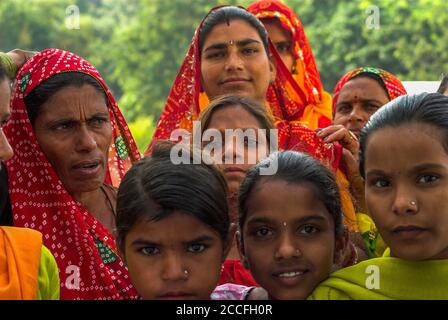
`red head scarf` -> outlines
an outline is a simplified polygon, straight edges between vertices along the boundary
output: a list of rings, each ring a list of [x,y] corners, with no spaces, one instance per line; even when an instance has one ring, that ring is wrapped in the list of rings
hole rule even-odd
[[[367,73],[374,74],[380,77],[386,88],[390,101],[402,95],[406,95],[407,94],[406,90],[401,82],[397,77],[390,73],[382,69],[370,67],[360,67],[349,72],[344,75],[337,83],[334,90],[333,101],[333,114],[335,111],[335,107],[337,103],[338,97],[340,92],[346,83],[358,75]]]
[[[28,117],[24,99],[30,92],[45,80],[56,74],[66,72],[81,72],[92,76],[103,88],[107,96],[110,120],[113,132],[113,141],[110,147],[106,180],[110,184],[117,186],[132,162],[140,157],[134,141],[123,117],[113,97],[97,70],[85,60],[69,52],[55,49],[49,49],[41,52],[28,61],[19,72],[13,96],[11,118],[4,130],[15,153],[12,159],[6,162],[9,179],[9,190],[15,226],[35,229],[42,233],[44,243],[55,257],[59,268],[61,284],[61,299],[113,299],[136,298],[137,294],[131,283],[128,272],[118,254],[113,235],[67,192],[58,176],[39,146],[32,126]],[[78,269],[79,283],[75,278]]]
[[[168,140],[173,130],[180,128],[188,130],[192,130],[192,122],[197,119],[201,111],[207,107],[208,99],[205,94],[201,92],[201,65],[199,57],[199,47],[198,40],[200,31],[206,16],[195,32],[188,52],[171,89],[163,111],[158,122],[152,141],[146,152],[149,155],[153,143],[158,140]],[[338,179],[348,183],[339,168],[343,148],[337,144],[327,144],[317,137],[315,132],[299,121],[301,112],[297,112],[291,104],[279,102],[289,99],[289,95],[274,96],[269,94],[266,106],[267,114],[273,117],[274,122],[278,130],[278,147],[283,150],[289,149],[308,153],[337,172]],[[353,204],[348,191],[343,189],[344,197],[342,201],[347,223],[352,231],[357,229]],[[273,50],[273,54],[277,64],[277,68],[282,68],[282,72],[277,74],[289,76],[282,82],[296,88],[297,84],[292,78],[290,73],[286,68],[277,53]],[[219,7],[212,9],[209,13],[219,9]],[[283,100],[276,100],[279,96]],[[331,103],[330,105],[330,118],[331,116]],[[306,98],[306,93],[301,95]],[[297,93],[303,92],[297,89]]]
[[[263,0],[252,3],[247,10],[252,13],[259,19],[277,19],[285,30],[291,34],[292,38],[292,53],[295,59],[295,64],[296,74],[292,75],[290,71],[284,65],[273,46],[270,48],[273,54],[277,65],[277,75],[275,83],[269,87],[267,98],[274,114],[281,112],[283,118],[289,121],[299,121],[303,122],[312,129],[321,128],[331,125],[331,98],[329,94],[324,91],[312,51],[306,36],[305,31],[301,22],[292,9],[277,0]]]
[[[200,30],[207,15],[202,21],[195,32],[189,49],[171,89],[163,111],[158,122],[152,141],[169,139],[172,131],[179,128],[191,130],[193,121],[197,119],[201,111],[206,108],[208,100],[201,91],[201,65],[198,39]],[[275,124],[279,130],[279,149],[289,149],[293,147],[309,153],[318,159],[330,164],[334,168],[338,168],[341,152],[338,146],[324,144],[322,140],[317,137],[314,132],[300,122],[298,111],[290,108],[294,103],[282,103],[288,100],[289,95],[281,95],[281,102],[277,96],[268,94],[267,113],[273,116]],[[284,78],[283,82],[297,88],[297,84],[292,78],[276,52],[274,57],[281,62],[277,63],[285,71],[277,74],[288,74],[288,80]],[[223,7],[218,7],[211,10],[210,13]],[[319,88],[322,89],[318,78]],[[298,88],[296,92],[302,92]],[[313,60],[314,68],[318,77]]]

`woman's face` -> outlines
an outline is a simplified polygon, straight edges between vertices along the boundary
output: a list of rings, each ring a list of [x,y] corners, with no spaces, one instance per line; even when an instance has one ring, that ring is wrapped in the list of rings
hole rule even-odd
[[[222,160],[220,166],[224,171],[227,184],[231,194],[237,193],[241,183],[244,179],[247,171],[259,161],[261,160],[259,155],[267,156],[269,147],[266,139],[266,135],[260,132],[260,124],[256,118],[242,107],[238,106],[228,106],[217,110],[212,115],[207,129],[215,129],[220,132],[222,139],[222,148],[221,152]],[[230,136],[231,131],[227,131],[227,138],[226,135],[226,130],[237,130],[241,130],[247,136],[238,135],[238,131],[233,131],[236,136]]]
[[[374,79],[366,77],[356,77],[345,84],[341,90],[335,108],[335,113],[333,123],[336,125],[342,125],[359,137],[360,131],[375,112],[384,105],[389,102],[389,98],[383,87]]]
[[[218,233],[195,217],[181,212],[175,212],[167,217],[157,221],[141,222],[137,223],[126,236],[124,256],[133,284],[143,299],[152,300],[156,299],[165,300],[208,300],[212,292],[217,285],[219,279],[224,249],[222,241]]]
[[[291,70],[292,72],[295,61],[295,59],[292,53],[294,46],[291,33],[283,28],[280,23],[278,19],[263,19],[262,21],[265,27],[268,32],[270,38],[281,58],[283,62],[290,72]]]
[[[3,132],[3,127],[7,122],[10,116],[10,101],[11,93],[10,84],[8,80],[4,79],[5,80],[0,80],[0,161],[5,161],[12,157],[13,151],[6,137]]]
[[[80,87],[70,86],[62,89],[53,94],[47,102],[43,104],[34,124],[34,128],[37,140],[42,150],[69,193],[74,194],[96,190],[103,184],[107,166],[108,152],[112,138],[112,128],[110,122],[107,104],[103,93],[99,92],[92,86],[87,84]]]
[[[248,97],[253,99],[264,105],[267,91],[270,81],[275,79],[274,68],[266,52],[261,38],[256,29],[246,22],[242,20],[234,20],[229,22],[216,25],[206,37],[201,52],[201,65],[202,85],[209,98],[213,99],[221,95],[228,94],[238,95]]]
[[[243,242],[239,243],[240,252],[246,261],[254,278],[260,286],[267,290],[271,298],[283,300],[297,300],[306,299],[318,284],[329,276],[338,253],[342,246],[342,240],[336,240],[334,221],[324,205],[316,196],[311,186],[307,184],[294,184],[281,180],[262,180],[254,188],[247,203],[247,216],[242,231]]]
[[[448,259],[448,202],[443,199],[448,199],[448,155],[442,143],[445,138],[441,130],[431,125],[419,123],[411,123],[394,127],[386,127],[375,132],[368,138],[365,155],[365,191],[367,207],[384,240],[390,248],[393,256],[407,260]]]

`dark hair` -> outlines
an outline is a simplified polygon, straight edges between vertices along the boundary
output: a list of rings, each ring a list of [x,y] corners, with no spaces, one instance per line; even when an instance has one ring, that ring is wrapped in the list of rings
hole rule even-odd
[[[273,122],[267,114],[264,106],[262,106],[253,100],[249,98],[230,95],[224,95],[213,100],[207,107],[199,116],[199,120],[201,124],[202,135],[206,129],[208,129],[210,123],[213,115],[216,111],[222,109],[226,107],[234,106],[238,106],[242,108],[248,112],[255,117],[259,124],[261,129],[266,129],[266,138],[269,145],[271,144],[269,131],[275,128]]]
[[[369,72],[362,72],[349,80],[349,81],[354,79],[361,78],[369,78],[374,80],[382,87],[386,94],[390,102],[391,99],[387,88],[382,78],[377,74]]]
[[[225,6],[211,12],[205,19],[199,32],[199,36],[198,40],[199,46],[199,53],[201,53],[204,43],[206,38],[215,26],[219,24],[225,23],[229,24],[232,20],[242,20],[246,22],[256,29],[261,39],[266,52],[268,56],[270,55],[269,50],[268,34],[264,26],[261,21],[257,19],[255,15],[240,7],[232,6]]]
[[[251,195],[256,186],[262,182],[278,180],[282,180],[292,184],[306,184],[312,186],[315,196],[322,202],[334,221],[336,238],[344,234],[344,229],[342,212],[339,189],[333,173],[325,166],[311,156],[306,154],[293,151],[281,151],[274,153],[249,170],[240,188],[239,199],[239,227],[241,232],[247,217],[248,203]],[[273,175],[260,175],[260,168],[269,168],[275,164],[277,161],[277,172]]]
[[[437,92],[441,94],[444,94],[448,89],[448,75],[446,75],[443,77],[438,90]]]
[[[442,95],[438,93],[424,93],[416,95],[407,95],[401,96],[391,101],[381,108],[370,118],[368,122],[362,130],[360,136],[360,143],[359,162],[361,175],[365,178],[365,157],[366,149],[369,137],[377,131],[387,127],[396,127],[402,125],[414,123],[425,123],[436,127],[442,130],[444,137],[441,142],[448,153],[448,97]]]
[[[228,214],[227,195],[227,188],[225,180],[220,170],[214,165],[208,165],[201,161],[197,165],[193,160],[200,154],[200,150],[196,153],[186,147],[179,146],[183,152],[189,152],[190,164],[173,164],[170,157],[174,144],[169,142],[162,142],[155,145],[151,156],[137,162],[126,174],[119,187],[117,199],[117,216],[116,220],[117,234],[117,243],[121,251],[124,252],[125,242],[125,237],[135,224],[142,221],[159,221],[178,211],[191,215],[218,232],[223,242],[223,249],[227,246],[229,238],[230,219]]]
[[[71,86],[80,87],[86,84],[93,86],[96,90],[104,95],[106,103],[108,100],[104,89],[96,79],[89,75],[84,73],[74,71],[72,72],[66,72],[57,74],[45,80],[30,92],[24,99],[29,119],[32,125],[34,125],[34,123],[41,110],[41,106],[47,102],[55,93],[64,88]]]

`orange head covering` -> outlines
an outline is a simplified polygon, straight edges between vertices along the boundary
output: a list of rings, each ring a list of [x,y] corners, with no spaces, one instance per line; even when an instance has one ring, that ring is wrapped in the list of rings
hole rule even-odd
[[[286,67],[272,45],[271,50],[277,65],[277,77],[275,82],[269,89],[267,99],[275,115],[281,110],[283,118],[289,121],[299,121],[314,129],[331,125],[331,98],[329,94],[324,91],[311,48],[306,36],[305,31],[301,22],[292,9],[277,0],[260,0],[249,5],[248,10],[261,20],[266,19],[277,19],[285,30],[291,34],[293,43],[292,50],[292,54],[295,59],[295,65],[296,73],[292,75],[290,71]]]

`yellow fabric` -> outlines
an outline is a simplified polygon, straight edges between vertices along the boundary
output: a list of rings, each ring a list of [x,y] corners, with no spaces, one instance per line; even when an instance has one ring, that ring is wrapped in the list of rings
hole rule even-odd
[[[330,94],[324,91],[322,93],[322,102],[318,104],[310,104],[305,107],[303,115],[301,121],[306,123],[309,128],[315,129],[319,128],[319,120],[322,116],[330,120],[331,122],[332,118],[332,99]]]
[[[352,232],[358,232],[359,230],[357,221],[356,217],[356,213],[349,187],[349,182],[343,173],[339,168],[336,172],[336,180],[338,184],[340,190],[340,194],[342,210],[344,217],[344,225],[347,226],[348,230]]]
[[[42,241],[42,237],[41,233],[30,229],[9,227],[0,227],[0,299],[15,300],[28,300],[35,299],[38,286],[38,272],[41,255]]]
[[[48,249],[44,246],[42,246],[40,263],[39,267],[38,278],[38,283],[37,300],[59,300],[60,296],[60,286],[59,273],[56,261],[54,257]]]
[[[365,242],[369,252],[369,257],[374,258],[384,256],[385,251],[387,247],[386,243],[385,243],[380,234],[374,222],[371,217],[366,214],[362,213],[356,213],[357,222],[359,227],[359,230]]]
[[[422,300],[426,299],[443,300],[448,299],[448,259],[412,262],[390,257],[383,257],[364,261],[356,265],[335,272],[326,280],[317,287],[308,299],[311,300],[384,300],[388,299],[409,300]]]

